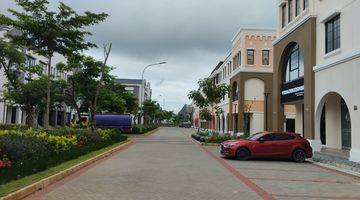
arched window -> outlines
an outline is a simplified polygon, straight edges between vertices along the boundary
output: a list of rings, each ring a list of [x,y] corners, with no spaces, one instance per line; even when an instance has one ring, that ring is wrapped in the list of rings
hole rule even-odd
[[[297,44],[293,46],[289,53],[287,58],[285,74],[284,78],[284,82],[290,82],[304,76],[304,60],[303,55],[301,52],[298,44]]]
[[[237,82],[234,82],[232,88],[232,100],[235,101],[239,99],[239,91],[238,87]]]

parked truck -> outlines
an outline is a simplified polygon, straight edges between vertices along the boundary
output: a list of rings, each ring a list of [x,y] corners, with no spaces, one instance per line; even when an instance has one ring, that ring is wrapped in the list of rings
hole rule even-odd
[[[120,115],[114,114],[97,114],[99,115],[95,115],[95,125],[96,127],[111,128],[116,128],[122,131],[123,132],[131,132],[132,123],[132,119],[131,115],[125,114]]]

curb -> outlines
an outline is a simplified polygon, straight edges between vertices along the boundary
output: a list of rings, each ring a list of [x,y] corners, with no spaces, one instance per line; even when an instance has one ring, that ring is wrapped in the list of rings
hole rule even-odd
[[[220,144],[216,143],[202,143],[203,146],[220,146]]]
[[[90,165],[102,159],[107,157],[129,145],[132,143],[130,140],[128,140],[116,147],[101,154],[82,162],[67,169],[51,176],[43,179],[30,185],[16,191],[7,195],[8,196],[1,197],[0,200],[19,200],[24,198],[38,191],[43,189],[48,186],[61,180]]]
[[[331,165],[315,161],[314,161],[310,159],[306,161],[308,161],[312,164],[317,166],[318,167],[340,174],[354,178],[360,179],[360,173],[358,173],[354,171],[349,170],[341,168]]]
[[[162,128],[160,127],[157,128],[152,130],[142,135],[147,136],[148,136],[156,132]]]

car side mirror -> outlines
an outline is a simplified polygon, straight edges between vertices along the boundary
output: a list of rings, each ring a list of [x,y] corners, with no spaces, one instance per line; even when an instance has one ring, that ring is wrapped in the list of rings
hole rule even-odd
[[[265,141],[265,139],[264,138],[260,138],[259,141],[260,143],[264,143]]]

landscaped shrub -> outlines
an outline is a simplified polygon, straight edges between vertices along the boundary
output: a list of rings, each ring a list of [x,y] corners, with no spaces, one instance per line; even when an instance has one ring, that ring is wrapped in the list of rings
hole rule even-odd
[[[158,125],[154,125],[150,124],[151,125],[133,125],[132,128],[132,132],[130,133],[135,134],[143,134],[155,129],[159,127]],[[140,130],[142,126],[142,131],[140,131]]]
[[[0,130],[26,130],[30,127],[25,126],[27,125],[12,124],[0,124]]]
[[[115,129],[99,129],[95,130],[87,129],[80,129],[60,128],[49,131],[40,130],[38,131],[31,129],[25,131],[15,130],[6,130],[0,131],[0,184],[32,174],[41,171],[65,161],[73,159],[93,151],[127,139],[128,138]]]
[[[210,143],[221,143],[228,140],[234,139],[231,135],[227,134],[223,135],[214,135],[206,139],[205,142]]]

